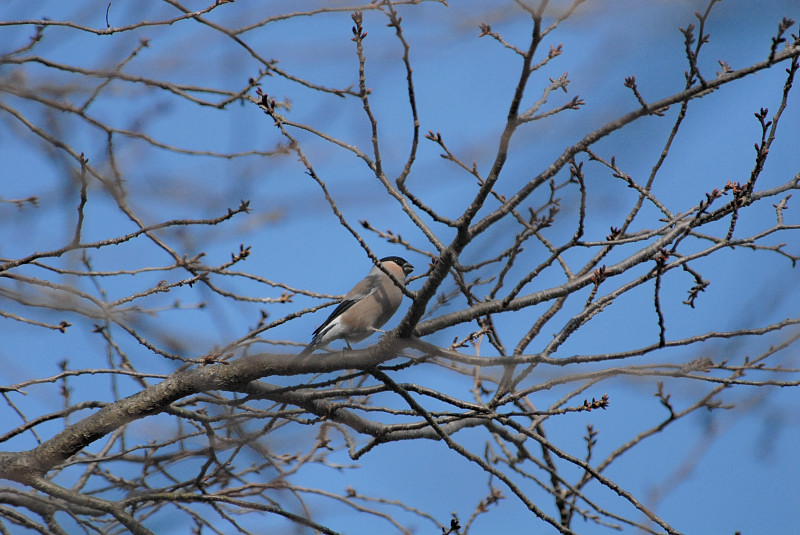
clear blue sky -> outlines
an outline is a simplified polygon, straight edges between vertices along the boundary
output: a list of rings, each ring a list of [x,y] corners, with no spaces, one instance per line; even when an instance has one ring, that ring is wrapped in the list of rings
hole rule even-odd
[[[293,157],[224,159],[181,156],[134,141],[118,148],[132,206],[148,224],[175,217],[215,217],[249,199],[254,213],[187,238],[182,253],[206,252],[208,264],[225,262],[241,242],[254,247],[241,269],[293,286],[330,294],[343,294],[370,266],[360,247],[336,221],[319,190]],[[606,474],[644,501],[657,498],[656,512],[685,534],[795,533],[800,509],[797,390],[743,389],[729,398],[737,410],[698,413],[639,446],[614,464]],[[657,100],[683,88],[686,65],[681,32],[705,1],[589,1],[545,41],[543,49],[563,43],[563,53],[533,78],[526,102],[533,103],[548,78],[569,72],[569,97],[581,95],[585,107],[521,128],[499,188],[507,194],[537,174],[566,147],[604,123],[638,107],[622,80],[633,74],[645,99]],[[422,131],[440,131],[451,150],[486,173],[491,165],[519,68],[518,58],[487,37],[477,39],[479,22],[488,22],[509,41],[525,47],[531,21],[513,2],[452,1],[449,8],[434,4],[400,9],[411,51]],[[781,67],[749,77],[690,105],[689,115],[654,191],[674,211],[685,210],[728,181],[747,181],[760,131],[752,114],[762,107],[777,109],[785,73]],[[108,37],[49,27],[37,53],[51,59],[95,68],[119,63],[142,37],[151,42],[125,70],[131,74],[227,89],[243,87],[259,66],[240,48],[213,31],[186,22]],[[762,326],[798,313],[798,272],[774,254],[736,250],[697,264],[712,284],[693,311],[681,304],[692,281],[688,276],[665,280],[663,304],[669,339],[710,331]],[[340,491],[347,486],[429,510],[443,523],[456,510],[463,522],[487,490],[486,475],[437,443],[403,443],[377,448],[357,462],[364,468],[339,473],[326,469],[308,471],[294,481]],[[41,160],[38,141],[7,116],[0,121],[0,198],[41,197],[38,210],[0,206],[0,257],[9,258],[65,243],[73,230],[76,199],[65,178],[73,168],[60,159]],[[230,105],[224,111],[187,104],[170,95],[119,84],[127,98],[101,98],[90,111],[121,128],[136,129],[183,149],[233,152],[272,150],[280,140],[271,121],[252,105]],[[348,12],[278,22],[245,35],[250,45],[288,71],[339,88],[357,82]],[[587,423],[599,431],[598,460],[667,414],[653,395],[654,381],[616,379],[585,393],[589,397],[610,393],[610,409],[549,420],[549,439],[580,457]],[[382,14],[365,13],[368,85],[381,130],[384,163],[390,175],[399,174],[408,152],[411,129],[399,46]],[[424,249],[426,240],[386,195],[364,164],[349,153],[301,133],[299,138],[351,224],[364,218],[380,229],[391,229]],[[88,330],[71,329],[63,335],[0,318],[0,384],[57,374],[59,361],[69,359],[70,367],[106,367],[102,342]],[[701,58],[700,69],[711,79],[722,59],[737,69],[765,59],[780,18],[798,14],[796,1],[727,0],[714,8],[707,30],[712,36]],[[257,322],[257,307],[236,306],[195,286],[148,304],[207,302],[204,310],[167,312],[142,324],[143,329],[169,326],[176,349],[196,357],[239,337]],[[625,296],[591,322],[555,356],[602,353],[652,343],[658,334],[650,285]],[[370,131],[357,100],[318,94],[279,77],[267,77],[261,87],[278,100],[291,99],[291,120],[310,124],[368,150]],[[630,175],[642,182],[661,151],[678,108],[663,117],[644,119],[598,143],[592,150],[615,160]],[[458,213],[474,192],[473,179],[439,157],[440,149],[425,140],[408,184],[447,216]],[[602,239],[627,211],[631,191],[587,163],[591,223],[586,239]],[[88,26],[104,28],[107,2],[17,2],[2,3],[3,19],[68,18]],[[800,170],[798,94],[791,101],[759,187],[783,183]],[[505,488],[506,499],[474,524],[472,534],[547,532]],[[84,240],[103,239],[133,229],[98,189],[90,198]],[[767,347],[762,340],[740,340],[651,356],[652,361],[684,362],[701,355],[738,361]],[[238,3],[219,7],[210,19],[237,27],[292,8],[294,2]],[[93,257],[96,270],[170,263],[134,241]],[[113,2],[108,15],[112,27],[169,16],[175,10],[166,4],[137,5]],[[419,368],[400,378],[464,395],[469,381],[435,368]],[[318,520],[344,533],[388,533],[387,524],[357,516],[329,518],[323,508]],[[104,136],[76,122],[70,143],[103,168]],[[306,342],[325,311],[289,322],[270,333],[270,339]],[[150,287],[163,275],[106,280],[110,300]],[[53,388],[14,398],[30,417],[53,410]],[[157,373],[173,369],[132,342],[122,342],[138,365]],[[669,383],[677,409],[698,397],[708,384]],[[23,45],[31,33],[31,27],[2,27],[0,52]],[[89,378],[73,382],[73,400],[102,398],[109,389],[94,389]],[[298,297],[290,304],[263,306],[273,319],[318,302]],[[769,206],[738,224],[742,234],[762,226],[774,213]],[[229,288],[249,295],[277,297],[281,292],[229,280]],[[454,438],[481,453],[486,433],[464,430]],[[379,256],[404,253],[370,235],[370,244]],[[605,489],[592,496],[602,505],[616,510],[620,499]],[[451,329],[428,340],[444,346],[467,329]],[[566,391],[538,393],[534,403],[545,408]],[[160,431],[154,418],[135,424],[144,437]],[[793,234],[774,237],[797,255],[800,245]],[[535,501],[552,515],[551,498],[530,488]],[[585,535],[610,532],[578,521],[573,529]],[[507,324],[509,338],[531,323],[529,318]],[[6,447],[23,450],[34,445],[27,435]],[[10,407],[2,405],[0,420],[17,423]],[[536,289],[560,282],[556,276],[535,281]],[[564,211],[576,210],[575,197],[565,196]],[[78,78],[47,73],[54,84]],[[404,255],[423,272],[423,256]],[[465,259],[481,257],[479,248],[466,250]],[[536,381],[561,371],[540,369]],[[433,533],[433,526],[420,522],[418,533]],[[345,450],[330,457],[349,465]],[[789,209],[786,222],[797,222],[799,212]],[[572,233],[570,221],[551,231]],[[694,468],[670,486],[685,465]],[[313,437],[313,430],[298,429],[297,437]],[[796,350],[785,362],[798,368]],[[552,1],[557,11],[569,2]],[[532,344],[533,353],[548,339]]]

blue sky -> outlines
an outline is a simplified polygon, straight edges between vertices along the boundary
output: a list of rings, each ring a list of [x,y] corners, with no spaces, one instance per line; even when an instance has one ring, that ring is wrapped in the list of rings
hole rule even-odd
[[[133,209],[149,224],[176,217],[213,218],[247,198],[254,212],[217,227],[167,235],[187,256],[205,251],[208,264],[224,263],[242,242],[253,246],[252,254],[240,269],[289,285],[329,294],[342,294],[369,269],[369,261],[350,234],[339,226],[319,190],[293,155],[229,159],[181,155],[132,140],[116,146]],[[655,511],[684,533],[791,533],[799,511],[797,389],[743,389],[720,396],[738,407],[734,410],[697,413],[643,444],[613,464],[606,475],[645,501],[666,484]],[[544,41],[542,50],[563,43],[563,53],[533,77],[526,102],[530,105],[550,78],[569,72],[569,94],[552,96],[553,106],[580,94],[586,106],[520,128],[498,189],[508,195],[543,169],[566,147],[597,127],[638,107],[622,80],[633,74],[645,99],[657,100],[682,89],[687,66],[680,31],[706,3],[686,1],[618,2],[589,1]],[[509,41],[525,47],[531,20],[513,4],[453,0],[449,8],[433,4],[400,9],[411,51],[422,132],[441,132],[450,149],[485,173],[491,166],[519,67],[519,59],[488,37],[477,39],[479,22],[488,22]],[[781,66],[733,83],[690,105],[689,115],[653,190],[673,211],[686,210],[727,181],[747,181],[760,132],[753,113],[763,106],[776,111],[785,74]],[[105,37],[48,27],[37,54],[88,68],[109,68],[123,59],[142,37],[151,41],[124,72],[194,85],[238,90],[257,72],[257,62],[223,36],[188,21]],[[664,279],[663,303],[669,340],[705,331],[762,326],[797,314],[798,272],[775,254],[737,249],[694,264],[712,283],[693,311],[681,304],[693,282],[683,274]],[[294,481],[339,490],[347,486],[430,510],[442,523],[456,510],[463,522],[487,490],[487,476],[437,443],[397,443],[378,448],[358,461],[361,471],[310,470]],[[89,112],[116,126],[141,132],[185,150],[230,152],[270,151],[281,141],[271,121],[254,106],[234,104],[222,110],[186,103],[166,92],[118,82]],[[0,257],[12,258],[65,243],[73,232],[77,194],[67,178],[75,166],[57,156],[43,159],[39,141],[7,115],[0,122],[0,198],[40,197],[39,209],[0,206]],[[138,324],[165,346],[193,358],[244,335],[265,308],[273,319],[319,302],[298,296],[289,304],[250,306],[233,303],[196,286],[149,299],[146,306],[207,304],[202,310],[170,310]],[[334,88],[358,81],[348,12],[282,21],[243,35],[263,57],[280,59],[280,68]],[[585,392],[588,397],[611,394],[610,409],[548,420],[549,439],[578,456],[587,423],[599,431],[598,460],[666,415],[654,394],[654,380],[617,378]],[[397,176],[408,155],[411,127],[400,48],[382,14],[365,13],[367,76],[389,176]],[[365,219],[378,229],[390,229],[427,250],[425,239],[354,155],[301,132],[297,136],[350,223]],[[105,367],[105,345],[85,322],[62,334],[0,318],[2,384],[53,375],[64,358],[74,367]],[[780,17],[798,15],[795,1],[760,2],[727,0],[713,9],[699,66],[708,79],[725,59],[735,70],[765,59]],[[560,348],[557,357],[613,351],[652,343],[658,335],[650,284],[620,298]],[[367,150],[370,128],[356,99],[322,95],[280,77],[266,77],[260,87],[279,101],[291,100],[290,119],[312,125]],[[597,143],[593,148],[642,183],[659,155],[678,110],[674,106],[663,118],[647,117]],[[424,140],[408,184],[433,207],[449,215],[458,214],[476,191],[474,179],[441,158],[436,144]],[[632,192],[598,165],[586,162],[590,240],[601,240],[627,213]],[[786,182],[800,169],[798,102],[793,94],[759,186],[764,188]],[[104,28],[107,2],[78,3],[6,1],[2,5],[5,20],[49,17]],[[767,348],[765,340],[743,338],[648,356],[648,362],[684,362],[700,355],[738,362]],[[133,230],[106,193],[92,186],[83,239],[102,239]],[[498,510],[478,519],[471,533],[522,533],[540,526],[506,488]],[[92,254],[93,268],[113,270],[171,263],[148,243],[136,241]],[[239,3],[219,7],[209,19],[228,26],[243,25],[292,8],[294,2]],[[464,395],[472,382],[433,366],[407,370],[397,378]],[[174,15],[170,5],[113,2],[108,13],[112,27]],[[72,118],[69,142],[101,169],[107,169],[103,134]],[[387,524],[321,508],[319,520],[344,533],[388,532]],[[288,322],[268,334],[270,339],[305,343],[325,312]],[[103,280],[109,300],[150,288],[164,273]],[[56,386],[38,388],[14,401],[31,417],[51,410]],[[121,342],[138,366],[157,374],[175,368],[122,336]],[[577,195],[564,191],[561,219],[549,230],[555,238],[573,233]],[[676,406],[685,406],[710,388],[708,384],[669,381]],[[480,258],[515,227],[502,224],[464,254],[467,261]],[[742,218],[737,229],[743,234],[763,227],[775,214],[767,202]],[[93,378],[73,381],[73,400],[105,398],[110,393]],[[227,279],[222,287],[255,297],[279,297],[279,289]],[[22,46],[32,33],[32,27],[0,27],[2,51]],[[582,303],[578,298],[528,349],[538,351]],[[29,73],[45,83],[67,84],[79,78],[31,65]],[[510,341],[526,329],[542,306],[502,325]],[[75,316],[13,306],[4,298],[4,309],[48,321]],[[454,438],[480,453],[487,438],[485,432],[467,429]],[[470,331],[462,325],[428,338],[441,346]],[[561,397],[567,389],[539,392],[533,400],[541,409]],[[406,253],[367,234],[377,256]],[[768,238],[798,255],[797,237],[788,233]],[[545,272],[529,291],[561,283],[558,272]],[[39,110],[3,93],[0,97],[46,123]],[[620,500],[605,488],[593,496],[605,507],[619,507]],[[135,424],[141,436],[159,432],[156,419]],[[314,430],[295,428],[278,442],[313,436]],[[533,499],[552,515],[551,499],[530,487]],[[527,385],[563,373],[540,367]],[[610,532],[578,521],[573,528],[586,535]],[[9,450],[33,447],[30,435],[7,443]],[[673,487],[670,479],[696,457],[694,468]],[[797,351],[789,349],[779,361],[797,369]],[[658,216],[645,209],[640,226],[654,228]],[[426,258],[405,254],[423,272]],[[8,405],[1,407],[2,419],[15,419]],[[122,381],[123,392],[133,393],[138,386]],[[418,533],[430,533],[433,526],[420,522]],[[790,208],[786,222],[797,224],[798,216]],[[350,465],[345,450],[332,457]],[[58,265],[79,267],[77,256]],[[561,10],[568,2],[552,1],[551,10]],[[408,303],[387,326],[394,327]],[[0,65],[0,80],[11,70]],[[41,432],[57,432],[56,423]]]

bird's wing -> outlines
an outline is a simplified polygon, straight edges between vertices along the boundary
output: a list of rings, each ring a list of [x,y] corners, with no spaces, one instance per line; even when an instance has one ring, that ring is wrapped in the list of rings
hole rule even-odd
[[[375,275],[370,275],[361,281],[347,293],[343,299],[324,322],[313,332],[313,337],[319,335],[332,321],[361,300],[374,293],[379,285],[379,277]]]
[[[380,272],[376,273],[373,273],[364,278],[358,283],[344,296],[343,301],[358,301],[374,293],[377,288],[380,284],[382,276],[386,277]]]

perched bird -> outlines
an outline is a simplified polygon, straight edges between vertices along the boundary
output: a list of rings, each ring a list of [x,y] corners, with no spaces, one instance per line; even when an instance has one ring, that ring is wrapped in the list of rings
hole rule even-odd
[[[402,290],[376,265],[364,279],[359,282],[346,294],[341,302],[326,320],[314,331],[311,343],[302,351],[300,355],[306,355],[319,348],[323,348],[335,340],[343,338],[349,349],[351,342],[360,342],[377,330],[391,318],[400,306],[403,295]],[[391,256],[380,259],[381,265],[401,283],[405,284],[406,276],[413,271],[414,267],[401,257]]]

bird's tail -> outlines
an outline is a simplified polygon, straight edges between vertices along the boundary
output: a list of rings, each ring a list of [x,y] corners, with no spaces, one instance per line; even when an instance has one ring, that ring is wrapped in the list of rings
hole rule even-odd
[[[311,354],[317,347],[318,341],[316,335],[309,344],[301,351],[300,356],[305,356]]]

